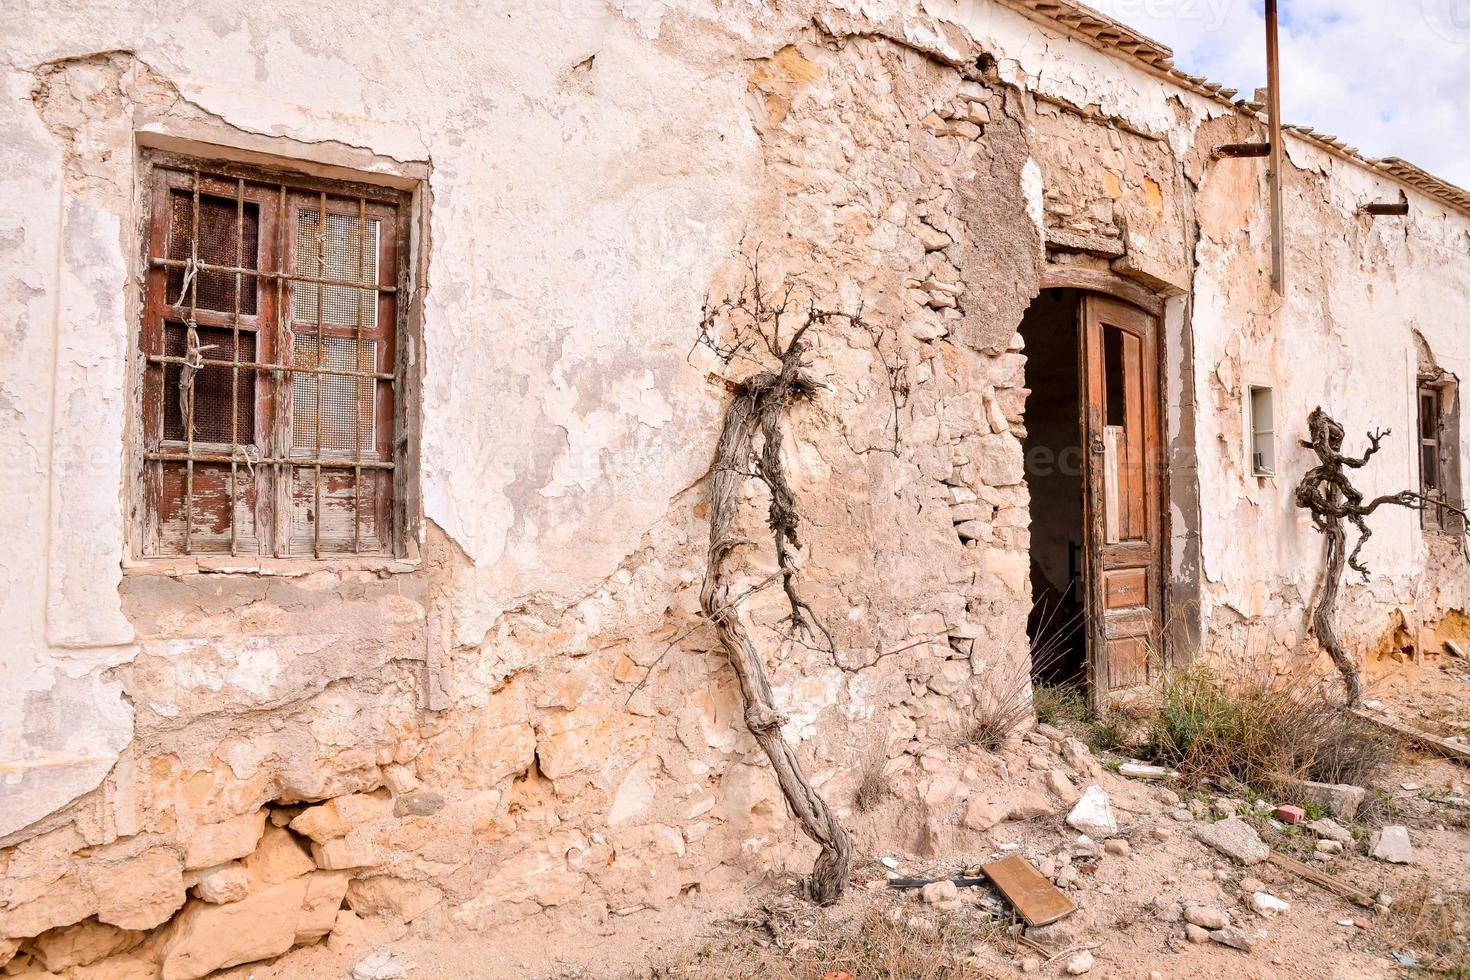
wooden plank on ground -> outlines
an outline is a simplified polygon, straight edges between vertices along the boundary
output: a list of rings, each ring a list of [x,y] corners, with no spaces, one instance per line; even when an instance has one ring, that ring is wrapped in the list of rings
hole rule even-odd
[[[1423,746],[1457,761],[1470,765],[1470,747],[1441,738],[1378,714],[1359,708],[1347,709],[1351,715],[1394,733],[1410,741]]]
[[[1014,854],[1001,860],[982,865],[981,870],[995,885],[1000,892],[1016,909],[1026,923],[1031,926],[1041,926],[1057,921],[1077,910],[1077,905],[1043,876],[1020,855]]]
[[[1375,904],[1373,898],[1356,887],[1342,880],[1273,850],[1269,858],[1270,862],[1332,893],[1348,899],[1356,904],[1366,907],[1371,907]]]
[[[950,879],[894,877],[888,879],[888,887],[903,890],[920,889],[927,885],[943,880],[952,880],[957,888],[976,887],[986,884],[988,879],[981,877],[957,877]]]

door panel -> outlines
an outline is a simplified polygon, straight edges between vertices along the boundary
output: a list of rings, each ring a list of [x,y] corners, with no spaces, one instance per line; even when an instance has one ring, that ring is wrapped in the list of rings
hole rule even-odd
[[[1125,568],[1107,572],[1104,581],[1104,610],[1135,609],[1147,605],[1148,576],[1146,568]]]
[[[1112,693],[1145,684],[1160,661],[1162,525],[1161,512],[1161,453],[1162,429],[1158,395],[1157,327],[1153,318],[1135,307],[1098,295],[1086,294],[1080,308],[1080,354],[1084,388],[1081,423],[1087,458],[1085,492],[1089,626],[1089,672],[1094,703],[1104,707]]]

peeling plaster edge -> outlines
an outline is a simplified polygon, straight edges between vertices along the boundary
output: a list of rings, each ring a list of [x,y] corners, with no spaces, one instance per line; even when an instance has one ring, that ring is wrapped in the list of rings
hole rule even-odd
[[[56,770],[72,768],[91,767],[96,771],[96,779],[90,779],[69,798],[59,803],[47,803],[51,808],[20,826],[8,825],[9,812],[0,815],[11,829],[0,835],[0,850],[45,833],[77,822],[78,810],[90,796],[104,789],[107,780],[116,770],[136,738],[136,714],[131,698],[120,682],[108,676],[109,670],[100,669],[79,676],[94,678],[98,691],[115,694],[115,707],[126,714],[125,735],[104,744],[109,753],[31,765],[8,763],[2,771],[8,781],[12,773],[23,774],[41,769]]]
[[[530,608],[538,605],[547,607],[559,617],[563,617],[579,604],[597,599],[599,594],[613,592],[615,577],[630,566],[646,548],[645,543],[657,528],[669,520],[679,508],[678,501],[687,494],[698,489],[709,477],[711,471],[707,468],[688,484],[669,495],[667,507],[641,531],[635,544],[619,555],[612,567],[577,591],[559,592],[547,589],[517,592],[501,597],[484,597],[495,612],[485,617],[486,626],[481,636],[471,642],[453,642],[454,648],[460,650],[479,649],[492,642],[495,632],[506,618],[518,615],[529,615]],[[436,526],[472,568],[482,568],[455,539],[436,522]]]
[[[216,123],[239,133],[260,139],[269,145],[301,146],[366,154],[376,166],[363,168],[366,173],[379,173],[378,167],[401,168],[413,165],[427,165],[430,157],[426,146],[423,159],[401,158],[375,150],[368,146],[355,144],[336,139],[311,139],[300,136],[274,134],[229,120],[224,114],[205,105],[202,96],[196,97],[186,93],[170,72],[163,70],[132,48],[87,49],[18,68],[34,77],[45,70],[63,68],[69,63],[117,55],[130,59],[145,68],[170,88],[179,101]],[[139,133],[147,130],[140,128]]]

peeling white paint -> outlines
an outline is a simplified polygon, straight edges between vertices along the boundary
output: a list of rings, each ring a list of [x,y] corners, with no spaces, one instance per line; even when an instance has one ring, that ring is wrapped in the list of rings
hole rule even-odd
[[[892,329],[911,383],[901,459],[854,455],[841,440],[886,432],[885,388],[870,349],[845,337],[813,353],[831,379],[821,398],[795,415],[785,456],[815,515],[804,565],[835,628],[861,638],[826,662],[787,645],[772,670],[787,735],[818,759],[817,783],[839,788],[849,769],[855,722],[930,748],[980,680],[946,641],[947,627],[982,633],[988,656],[1022,656],[1030,516],[1012,457],[1025,358],[1006,337],[962,336],[986,303],[1024,303],[1036,284],[990,271],[1061,204],[1125,255],[1113,268],[1171,294],[1169,338],[1193,338],[1187,393],[1182,353],[1168,350],[1170,404],[1195,406],[1177,458],[1196,464],[1197,509],[1171,500],[1177,540],[1197,530],[1204,647],[1280,655],[1301,645],[1300,612],[1319,574],[1322,542],[1291,503],[1292,478],[1309,463],[1292,430],[1318,402],[1339,415],[1356,448],[1366,428],[1396,429],[1360,482],[1368,493],[1413,486],[1413,330],[1421,331],[1445,369],[1470,377],[1468,220],[1413,192],[1408,222],[1363,219],[1360,203],[1397,196],[1399,184],[1288,137],[1289,297],[1278,304],[1260,272],[1269,246],[1260,170],[1201,157],[1231,111],[989,2],[874,0],[732,9],[702,1],[622,3],[573,17],[554,5],[429,10],[367,26],[354,5],[322,4],[310,19],[271,0],[234,14],[123,4],[81,12],[50,3],[44,27],[1,10],[0,164],[10,176],[0,203],[0,453],[0,607],[4,644],[0,715],[0,840],[83,798],[66,818],[100,844],[187,816],[182,828],[280,800],[316,799],[378,789],[389,767],[412,765],[464,808],[454,818],[478,831],[508,817],[507,786],[539,758],[552,777],[546,819],[647,832],[643,846],[681,859],[699,848],[663,824],[660,769],[722,795],[677,805],[725,826],[709,860],[755,867],[786,817],[742,723],[733,683],[709,640],[694,631],[706,527],[701,486],[727,393],[689,348],[705,292],[724,288],[741,239],[799,243],[781,261]],[[164,577],[125,569],[128,375],[136,295],[135,143],[140,133],[287,156],[381,176],[427,173],[422,472],[426,562],[418,571]],[[1409,513],[1382,512],[1367,554],[1377,578],[1348,592],[1360,639],[1438,583],[1443,603],[1464,602],[1463,582],[1430,583],[1429,542]],[[548,905],[580,889],[581,830],[554,840],[541,827],[534,845],[480,862],[510,870],[462,895],[453,916],[488,921],[524,876]],[[981,50],[1000,59],[990,131],[966,144],[924,128]],[[1245,467],[1240,398],[1256,379],[1278,391],[1279,477],[1259,482]],[[66,70],[68,93],[43,122],[31,97],[36,65],[85,52],[118,52]],[[956,502],[995,514],[996,547],[962,546],[947,508]],[[958,280],[965,260],[982,271],[957,287],[968,313],[915,287]],[[965,248],[946,253],[915,236],[920,215]],[[780,617],[779,598],[756,597],[749,614],[764,627]],[[1106,173],[1115,185],[1084,200],[1056,200]],[[750,540],[764,542],[759,493],[749,487]],[[1001,172],[1003,191],[967,202],[966,191]],[[984,156],[1008,138],[1025,144],[1008,165]],[[784,51],[766,92],[751,72]],[[1106,269],[1095,243],[1067,260]],[[753,548],[748,581],[770,574]]]

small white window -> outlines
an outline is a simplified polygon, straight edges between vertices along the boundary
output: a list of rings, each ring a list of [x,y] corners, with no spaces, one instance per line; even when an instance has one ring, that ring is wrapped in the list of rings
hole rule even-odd
[[[1249,414],[1251,465],[1254,475],[1261,477],[1275,476],[1275,448],[1273,391],[1270,387],[1251,385],[1249,389]]]

